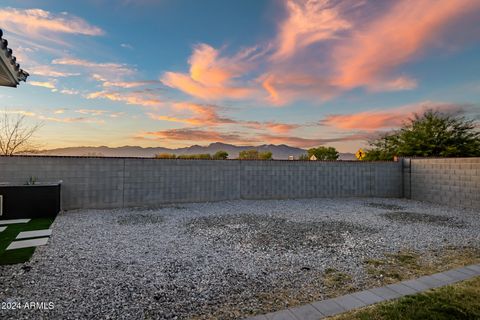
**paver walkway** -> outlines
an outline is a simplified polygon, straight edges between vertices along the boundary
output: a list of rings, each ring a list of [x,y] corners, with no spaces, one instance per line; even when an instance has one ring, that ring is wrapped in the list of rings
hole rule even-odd
[[[417,279],[405,281],[385,286],[354,293],[331,299],[316,302],[272,313],[248,318],[247,320],[316,320],[324,318],[376,303],[394,299],[407,295],[419,293],[427,290],[451,284],[471,278],[476,276],[480,276],[480,264],[476,264],[439,273],[428,276],[424,276]]]
[[[25,240],[14,241],[10,243],[10,244],[6,249],[6,250],[10,250],[23,248],[34,247],[44,245],[48,244],[47,243],[49,238],[47,237],[43,237],[45,238],[40,238]]]
[[[32,219],[11,219],[9,220],[0,220],[0,225],[12,224],[23,223],[27,223]]]
[[[50,236],[52,232],[52,229],[43,229],[41,230],[25,231],[21,232],[17,235],[16,239],[23,239],[30,238],[41,237]]]

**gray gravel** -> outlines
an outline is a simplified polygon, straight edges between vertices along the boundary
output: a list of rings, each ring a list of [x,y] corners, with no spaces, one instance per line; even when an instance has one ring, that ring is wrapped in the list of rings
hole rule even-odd
[[[263,201],[235,201],[215,203],[189,204],[152,209],[82,210],[63,213],[55,220],[53,235],[48,245],[37,249],[31,261],[24,265],[0,266],[0,302],[54,302],[54,310],[0,310],[0,319],[41,318],[76,319],[195,319],[210,318],[233,319],[262,311],[272,311],[280,305],[287,307],[287,301],[302,303],[323,298],[322,278],[325,268],[333,268],[351,274],[355,285],[361,286],[366,277],[362,262],[368,258],[381,258],[385,253],[407,248],[421,252],[448,246],[469,246],[480,247],[480,215],[478,211],[455,209],[403,199],[389,199],[355,198],[351,199],[318,199]]]

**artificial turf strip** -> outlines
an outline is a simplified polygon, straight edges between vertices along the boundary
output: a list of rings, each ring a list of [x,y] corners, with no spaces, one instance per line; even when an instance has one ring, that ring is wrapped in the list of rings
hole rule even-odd
[[[23,223],[8,225],[6,230],[0,233],[0,265],[20,263],[28,261],[31,257],[35,251],[35,247],[7,250],[6,249],[9,245],[16,237],[20,232],[25,231],[30,231],[44,229],[48,229],[55,219],[53,218],[36,218],[31,220],[27,223]]]
[[[344,320],[348,319],[359,320],[446,320],[454,319],[459,320],[467,320],[480,319],[480,276],[472,279],[448,286],[432,290],[419,294],[407,296],[394,301],[379,304],[355,311],[350,312],[331,318],[337,320]]]

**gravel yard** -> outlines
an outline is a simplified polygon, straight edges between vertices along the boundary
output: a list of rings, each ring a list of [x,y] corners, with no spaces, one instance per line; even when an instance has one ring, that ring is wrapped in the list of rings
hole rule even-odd
[[[292,305],[322,299],[326,296],[324,277],[326,270],[338,270],[349,275],[352,287],[361,288],[367,285],[368,276],[364,262],[368,259],[381,259],[387,253],[410,250],[422,253],[446,247],[467,247],[480,248],[480,212],[473,210],[455,209],[403,199],[350,198],[346,199],[319,199],[264,201],[235,201],[212,203],[183,204],[151,209],[84,210],[66,212],[57,217],[53,225],[53,235],[47,246],[38,248],[31,261],[23,265],[0,266],[0,302],[53,302],[55,306],[53,310],[0,310],[0,319],[36,318],[87,319],[100,318],[125,319],[235,319],[276,310]]]

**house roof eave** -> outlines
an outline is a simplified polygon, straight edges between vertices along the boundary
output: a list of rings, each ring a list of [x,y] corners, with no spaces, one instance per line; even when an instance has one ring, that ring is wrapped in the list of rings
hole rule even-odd
[[[13,54],[12,49],[8,48],[8,41],[3,38],[3,32],[0,28],[0,85],[5,86],[16,87],[21,81],[25,82],[29,74],[20,68],[20,65],[17,63],[16,58]]]

